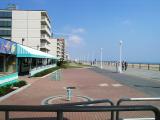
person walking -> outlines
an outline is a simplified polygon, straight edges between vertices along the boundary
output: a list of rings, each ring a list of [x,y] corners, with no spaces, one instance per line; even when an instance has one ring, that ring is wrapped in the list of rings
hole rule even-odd
[[[122,71],[126,70],[125,69],[125,63],[126,62],[122,61]]]
[[[118,72],[118,65],[119,65],[118,61],[116,61],[116,72]]]
[[[125,68],[125,72],[127,70],[128,64],[125,60],[124,64]]]

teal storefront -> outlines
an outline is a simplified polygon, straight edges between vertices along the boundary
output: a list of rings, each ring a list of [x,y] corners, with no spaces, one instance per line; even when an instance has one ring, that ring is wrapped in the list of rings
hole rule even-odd
[[[18,44],[17,45],[17,51],[18,65],[18,69],[19,75],[29,75],[30,77],[37,73],[49,68],[56,67],[57,57],[54,56],[40,51],[35,49],[33,49],[29,47]]]
[[[24,46],[11,41],[0,38],[0,86],[3,86],[7,84],[8,84],[19,81],[18,80],[18,75],[22,74],[27,74],[30,76],[32,76],[37,73],[49,68],[56,67],[57,57],[54,56],[40,51],[38,50],[33,49],[29,47]]]
[[[17,44],[14,42],[0,38],[0,86],[11,83],[16,82],[18,79],[17,63],[16,65],[17,62],[16,55]]]

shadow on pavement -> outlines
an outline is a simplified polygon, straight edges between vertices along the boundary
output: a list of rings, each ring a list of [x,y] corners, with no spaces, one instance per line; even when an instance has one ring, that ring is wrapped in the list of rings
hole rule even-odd
[[[143,87],[156,88],[160,88],[160,86],[153,86],[141,85],[133,85],[136,87]]]
[[[35,117],[37,118],[33,117],[35,118],[10,118],[10,120],[57,120],[57,118],[55,117]],[[62,119],[64,120],[68,120],[70,119],[64,118]]]

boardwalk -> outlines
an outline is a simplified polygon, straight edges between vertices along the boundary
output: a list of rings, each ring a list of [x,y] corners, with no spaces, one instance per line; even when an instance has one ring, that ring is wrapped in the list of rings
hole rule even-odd
[[[53,80],[52,75],[50,75],[44,78],[37,78],[25,79],[31,83],[31,86],[24,90],[0,102],[1,105],[11,105],[9,104],[16,105],[41,105],[45,99],[46,99],[52,96],[54,97],[58,96],[62,96],[66,94],[66,90],[65,88],[69,86],[73,86],[77,88],[73,91],[73,102],[82,101],[86,99],[77,99],[76,96],[82,96],[87,97],[87,98],[92,100],[99,99],[110,99],[114,101],[115,102],[119,99],[123,97],[149,97],[149,95],[145,94],[145,93],[130,87],[110,78],[109,76],[101,74],[89,69],[64,69],[66,70],[62,70],[62,75],[61,80]],[[90,113],[77,113],[75,114],[71,113],[67,113],[66,112],[65,117],[69,119],[92,119],[90,120],[97,119],[106,119],[106,113],[94,113],[96,114]],[[29,117],[27,118],[42,117],[52,117],[56,114],[50,113],[25,113],[27,114],[21,113],[13,113],[12,112],[11,117],[19,118]],[[66,102],[65,98],[61,99],[63,100],[58,100],[52,101],[51,99],[50,103],[54,104],[58,103],[62,103]],[[0,120],[4,120],[4,115],[2,112],[0,115]],[[42,120],[44,119],[40,119],[38,120]]]

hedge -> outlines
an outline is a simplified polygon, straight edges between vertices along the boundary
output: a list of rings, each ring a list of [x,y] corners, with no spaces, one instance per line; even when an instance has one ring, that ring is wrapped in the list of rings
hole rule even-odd
[[[0,86],[0,96],[2,96],[10,92],[14,91],[13,87],[21,87],[27,84],[26,81],[20,80],[20,81],[10,84],[8,84],[4,86]]]
[[[34,77],[41,77],[50,73],[54,71],[59,69],[61,67],[56,66],[58,67],[55,67],[47,69],[35,74],[35,75],[32,76]]]

